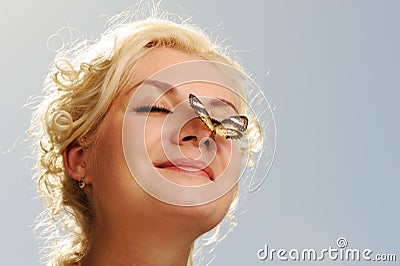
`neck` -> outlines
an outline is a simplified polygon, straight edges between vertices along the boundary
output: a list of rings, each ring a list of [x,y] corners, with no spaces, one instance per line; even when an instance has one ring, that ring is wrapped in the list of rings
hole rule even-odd
[[[192,245],[196,237],[189,230],[188,232],[182,231],[182,227],[174,229],[178,230],[166,230],[172,228],[163,228],[161,224],[148,221],[140,226],[133,226],[129,228],[121,228],[120,224],[118,226],[102,225],[97,225],[91,233],[89,248],[88,252],[82,260],[81,266],[100,265],[187,265]]]

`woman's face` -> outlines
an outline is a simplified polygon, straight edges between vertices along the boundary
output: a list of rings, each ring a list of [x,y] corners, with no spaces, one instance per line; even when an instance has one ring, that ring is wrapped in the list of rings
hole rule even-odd
[[[180,71],[168,72],[166,76],[160,71],[175,65],[195,60],[203,60],[199,57],[168,48],[161,48],[153,51],[139,61],[134,70],[134,79],[119,94],[101,124],[95,142],[85,150],[87,169],[86,175],[90,178],[91,186],[87,192],[95,210],[97,222],[105,222],[139,226],[158,225],[158,229],[168,227],[169,221],[175,226],[186,226],[198,234],[209,230],[221,221],[232,201],[236,186],[221,190],[218,197],[205,195],[218,179],[228,175],[237,179],[240,172],[240,154],[237,143],[214,134],[195,114],[188,101],[189,94],[196,95],[203,103],[212,117],[221,120],[236,113],[234,108],[235,96],[233,92],[222,86],[206,82],[190,82],[177,86],[170,90],[165,90],[175,74],[182,75]],[[203,191],[192,192],[192,187],[206,187]],[[193,196],[195,204],[185,204]],[[193,219],[201,219],[201,223],[193,223]]]

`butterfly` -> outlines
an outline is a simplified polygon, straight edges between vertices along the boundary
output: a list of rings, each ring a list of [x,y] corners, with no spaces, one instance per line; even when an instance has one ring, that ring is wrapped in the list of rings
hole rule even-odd
[[[189,93],[189,103],[191,107],[199,117],[202,121],[212,132],[213,136],[218,135],[226,138],[227,139],[239,139],[243,136],[243,132],[247,129],[248,123],[248,118],[243,115],[237,115],[231,116],[221,121],[216,120],[218,119],[211,118],[204,105],[195,95]]]

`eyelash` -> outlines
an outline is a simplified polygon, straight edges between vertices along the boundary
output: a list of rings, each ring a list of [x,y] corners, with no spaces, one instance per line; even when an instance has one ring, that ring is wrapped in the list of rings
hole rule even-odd
[[[173,112],[169,109],[165,107],[159,106],[141,106],[134,109],[135,112],[144,113],[156,112],[161,113],[171,113]]]

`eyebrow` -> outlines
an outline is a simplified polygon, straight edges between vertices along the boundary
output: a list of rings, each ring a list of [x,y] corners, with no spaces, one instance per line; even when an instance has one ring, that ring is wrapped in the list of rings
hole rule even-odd
[[[137,83],[132,87],[125,93],[126,95],[130,93],[133,90],[137,88],[142,85],[147,84],[151,85],[157,88],[162,92],[168,94],[177,94],[177,88],[172,85],[166,82],[161,81],[152,79],[147,79],[141,81]],[[237,107],[231,102],[221,98],[216,98],[215,100],[211,100],[209,103],[214,106],[221,106],[225,105],[220,102],[222,102],[228,105],[234,110],[238,113],[239,113]]]
[[[139,82],[129,89],[127,91],[125,94],[127,95],[135,89],[142,85],[147,84],[148,84],[157,88],[162,92],[169,94],[176,94],[176,88],[172,85],[166,82],[151,79],[147,79]]]
[[[223,106],[225,105],[220,102],[222,102],[228,105],[234,110],[235,110],[236,113],[239,113],[237,107],[231,102],[224,99],[218,98],[216,100],[212,101],[209,102],[214,106]]]

